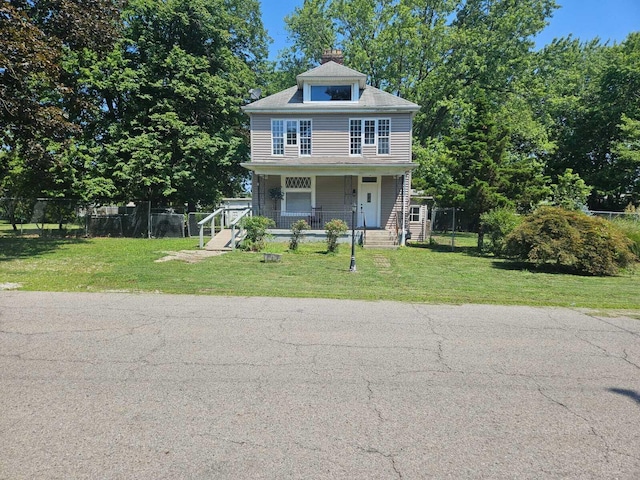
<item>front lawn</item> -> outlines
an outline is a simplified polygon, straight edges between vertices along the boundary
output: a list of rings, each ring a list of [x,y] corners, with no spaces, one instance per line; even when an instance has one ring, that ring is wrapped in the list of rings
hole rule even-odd
[[[632,270],[616,277],[591,277],[529,271],[505,261],[474,255],[472,247],[459,247],[453,252],[445,246],[436,249],[408,247],[397,250],[365,250],[356,248],[357,273],[349,272],[350,250],[349,245],[341,245],[338,254],[327,254],[323,243],[304,243],[297,253],[286,252],[286,244],[268,244],[268,251],[283,254],[281,263],[264,263],[262,254],[237,251],[190,264],[176,260],[161,263],[155,262],[169,252],[197,248],[197,239],[133,239],[117,238],[71,239],[0,236],[0,285],[19,284],[23,290],[94,292],[115,291],[190,294],[342,298],[440,303],[475,303],[541,305],[618,309],[640,309],[637,275]],[[474,238],[456,244],[473,244]]]

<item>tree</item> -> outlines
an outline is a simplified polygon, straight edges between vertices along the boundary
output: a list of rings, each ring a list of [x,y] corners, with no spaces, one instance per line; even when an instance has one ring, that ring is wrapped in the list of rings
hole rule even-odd
[[[562,53],[572,60],[561,77],[561,83],[566,83],[564,93],[547,111],[553,112],[551,131],[558,148],[548,159],[549,174],[560,174],[570,168],[594,188],[588,202],[591,209],[621,210],[627,203],[636,188],[637,174],[617,148],[625,135],[623,116],[634,119],[640,118],[640,99],[636,93],[640,88],[640,33],[632,33],[621,45],[604,46],[594,42],[583,45],[576,52],[576,44],[568,44],[570,56],[565,49]]]
[[[102,127],[96,134],[96,141],[104,147],[92,175],[112,182],[120,199],[141,199],[164,203],[189,204],[192,209],[196,203],[213,204],[223,195],[231,195],[240,190],[245,174],[239,163],[247,159],[249,150],[245,117],[240,108],[248,99],[250,89],[256,87],[266,53],[266,34],[262,26],[258,2],[235,0],[174,0],[167,2],[148,0],[132,0],[124,13],[124,38],[106,60],[87,72],[87,82],[94,85],[104,104]]]
[[[553,194],[552,199],[553,204],[567,210],[584,210],[586,207],[587,200],[592,188],[585,183],[578,174],[573,173],[572,169],[566,169],[565,172],[557,177],[557,184],[552,185]]]
[[[2,147],[0,158],[0,188],[5,195],[34,197],[39,195],[58,196],[70,196],[76,194],[81,175],[68,153],[87,118],[88,107],[82,86],[77,85],[75,72],[66,70],[66,59],[71,52],[90,51],[102,52],[111,48],[112,42],[118,35],[116,20],[118,15],[118,3],[111,0],[97,0],[88,4],[77,0],[36,0],[28,2],[13,0],[4,2],[0,8],[0,140]]]
[[[621,118],[622,122],[619,126],[620,134],[619,138],[612,143],[612,152],[618,160],[618,164],[625,178],[627,179],[626,184],[628,201],[636,204],[640,203],[640,120],[630,118],[623,114]]]

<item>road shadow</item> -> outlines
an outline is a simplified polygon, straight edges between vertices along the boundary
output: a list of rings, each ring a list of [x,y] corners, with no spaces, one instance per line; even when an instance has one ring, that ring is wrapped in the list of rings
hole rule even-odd
[[[629,398],[634,401],[640,405],[640,392],[634,391],[635,390],[616,388],[608,388],[607,390],[612,393],[628,397]]]
[[[26,258],[33,258],[54,251],[64,245],[84,243],[87,240],[81,239],[49,238],[29,238],[7,237],[0,237],[0,262]]]

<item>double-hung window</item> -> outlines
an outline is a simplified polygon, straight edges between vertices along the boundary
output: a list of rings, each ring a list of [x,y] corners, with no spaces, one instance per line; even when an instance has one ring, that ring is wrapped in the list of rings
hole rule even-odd
[[[311,120],[299,120],[299,154],[302,156],[307,156],[311,155],[312,137],[311,138],[312,131],[312,127]]]
[[[272,136],[272,155],[284,155],[284,120],[272,120],[271,124]]]
[[[307,156],[311,155],[312,147],[312,124],[310,120],[272,119],[271,123],[272,155],[280,156],[285,155],[285,149],[290,154],[292,153],[290,148],[297,148],[299,156]]]
[[[362,155],[362,120],[358,119],[350,119],[350,155]]]
[[[298,122],[295,120],[286,120],[287,136],[287,145],[297,145],[297,136]]]
[[[377,137],[377,153],[380,155],[390,154],[390,119],[377,119],[378,126]]]
[[[386,118],[369,118],[365,119],[350,119],[349,127],[350,139],[350,155],[363,155],[363,146],[377,146],[376,151],[378,155],[388,155],[390,152],[390,119]]]

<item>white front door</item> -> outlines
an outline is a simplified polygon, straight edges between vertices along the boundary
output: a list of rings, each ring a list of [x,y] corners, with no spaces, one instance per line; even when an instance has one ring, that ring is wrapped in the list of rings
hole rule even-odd
[[[365,218],[367,228],[376,228],[380,226],[380,204],[379,200],[380,196],[380,177],[372,176],[364,176],[360,177],[358,193],[359,204],[358,209],[358,226],[363,226]],[[365,217],[363,220],[363,213]]]

